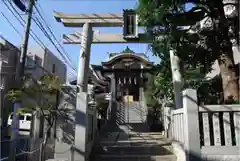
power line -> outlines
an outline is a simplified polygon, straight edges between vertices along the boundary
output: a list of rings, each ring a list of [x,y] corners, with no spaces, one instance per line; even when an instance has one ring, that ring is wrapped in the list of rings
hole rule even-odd
[[[3,12],[1,12],[2,15],[11,26],[20,37],[23,38],[19,31],[15,28],[8,18],[5,16]]]
[[[22,27],[24,27],[24,23],[23,25],[22,20],[25,24],[26,23],[25,21],[17,11],[12,5],[10,1],[6,0],[8,1],[2,1],[4,4],[14,17],[15,17]],[[43,43],[37,35],[31,30],[30,36],[31,34],[31,36],[34,40],[40,47],[44,49],[43,47],[44,45]],[[20,17],[17,17],[17,16],[13,11],[14,10],[18,15]],[[11,7],[5,2],[8,2],[12,7]],[[10,8],[13,8],[13,10],[12,9]]]
[[[44,72],[48,74],[49,75],[53,76],[53,74],[51,73],[43,67],[40,65],[35,62],[37,61],[32,60],[34,64],[35,66],[36,64],[36,68],[37,67],[43,71]],[[19,51],[20,53],[21,49],[21,48],[17,48]],[[15,50],[16,49],[11,49],[7,51]]]
[[[78,33],[80,34],[81,37],[82,35],[82,39],[83,37],[86,41],[86,35],[85,37],[82,33]],[[40,4],[38,3],[39,8],[42,10]],[[58,42],[60,41],[56,40],[59,44],[62,48],[62,45]],[[63,50],[65,50],[64,47]],[[44,22],[44,17],[43,20]],[[35,7],[36,7],[36,6],[35,5]],[[36,8],[36,10],[37,10],[37,9]],[[39,10],[38,9],[38,11],[39,11]],[[41,24],[41,23],[40,22],[40,24]],[[82,46],[81,47],[82,49]]]
[[[41,22],[36,18],[34,19],[33,20],[38,27],[44,34],[52,44],[55,48],[60,54],[63,58],[70,67],[75,70],[74,67],[73,68],[71,64],[69,64],[68,59],[67,61],[64,55],[59,49],[52,39],[51,37],[45,29],[43,25],[42,26]]]
[[[64,53],[66,56],[69,62],[72,63],[72,62],[68,54],[63,47],[59,42],[54,34],[51,29],[51,28],[45,20],[39,10],[37,6],[35,6],[35,8],[38,14],[42,20],[45,24],[45,25],[55,40],[61,48]],[[39,5],[40,7],[40,4]]]
[[[55,40],[61,48],[66,56],[69,62],[73,64],[68,54],[63,47],[59,42],[52,31],[50,26],[47,23],[41,14],[37,6],[35,4],[34,8],[35,7],[38,14],[46,26],[47,28],[50,32]],[[40,22],[38,18],[33,21],[38,21],[37,24],[38,22],[37,26],[45,33],[47,33],[43,26],[41,22]],[[73,65],[66,63],[75,71],[77,71],[77,68],[72,66]],[[81,37],[86,39],[86,37],[80,33]],[[65,59],[62,52],[59,52],[64,59]],[[48,35],[45,34],[47,38],[49,38],[51,37],[47,34]],[[41,9],[41,5],[38,3],[39,8]],[[56,45],[53,46],[59,51],[56,47]],[[80,47],[83,48],[83,46]],[[50,41],[52,41],[51,39]]]
[[[50,36],[42,25],[40,21],[39,23],[39,20],[35,18],[35,19],[32,20],[35,22],[35,23],[44,34],[49,40],[55,48],[60,54],[63,58],[66,63],[74,70],[76,71],[76,69],[68,62],[63,54],[58,48],[51,38]]]
[[[43,67],[39,65],[34,61],[33,60],[34,65],[35,65],[45,72],[50,75],[53,75]],[[21,49],[21,48],[16,47],[16,49],[11,49],[6,51],[9,51],[18,49],[20,53]],[[11,25],[12,27],[12,24]]]
[[[6,1],[12,6],[10,7],[4,0],[3,2],[7,8],[18,21],[24,28],[24,26],[23,21],[25,24],[25,21],[14,7],[9,0]],[[33,32],[29,34],[31,35],[31,36],[38,45],[43,49],[47,48],[37,35],[31,30]],[[15,13],[19,16],[17,17]],[[13,9],[15,12],[14,14]],[[75,76],[75,73],[74,74]]]
[[[18,21],[20,24],[21,25],[24,27],[23,21],[25,24],[25,21],[14,7],[9,0],[3,1],[2,1],[3,3],[11,13]],[[31,30],[32,32],[30,34],[34,41],[43,49],[47,48],[37,35]],[[6,1],[12,6],[10,7],[6,2]],[[13,27],[13,24],[9,21],[12,27]],[[71,73],[74,75],[75,77],[75,73]],[[17,13],[17,15],[15,14],[16,13]],[[49,73],[48,71],[47,73]],[[18,15],[18,18],[17,16]],[[14,12],[15,11],[15,13]]]
[[[25,24],[26,22],[19,13],[14,6],[10,0],[6,0],[11,7],[18,16],[18,18],[17,17],[13,12],[8,5],[7,6],[5,2],[5,4],[7,7],[19,22],[24,28],[25,26]],[[30,29],[31,33],[30,34],[31,36],[34,40],[40,47],[44,49],[44,44],[41,40],[32,30],[33,29]],[[24,24],[21,22],[22,20],[24,23]],[[19,20],[20,17],[21,20]]]

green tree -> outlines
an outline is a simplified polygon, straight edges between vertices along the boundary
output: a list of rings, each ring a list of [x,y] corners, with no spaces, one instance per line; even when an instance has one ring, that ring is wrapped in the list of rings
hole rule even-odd
[[[168,98],[166,99],[170,100],[174,100],[173,88],[172,79],[172,75],[171,71],[170,60],[165,58],[160,62],[158,72],[155,77],[154,82],[155,87],[157,90],[157,96],[162,99]]]
[[[150,1],[146,0],[140,0],[139,3],[138,10],[141,24],[146,26],[146,31],[152,39],[152,44],[153,53],[158,56],[163,60],[163,64],[168,62],[169,54],[169,49],[174,49],[184,65],[185,71],[189,70],[202,69],[200,73],[205,74],[210,71],[212,65],[215,60],[218,60],[221,75],[224,98],[225,101],[238,100],[239,96],[238,91],[238,86],[237,71],[234,64],[232,46],[229,35],[229,21],[225,15],[223,2],[218,0],[198,0],[194,1],[190,0],[154,0]],[[203,27],[199,27],[199,22],[207,17],[211,21],[210,25]],[[187,11],[184,6],[191,3],[193,7]],[[162,74],[167,75],[170,69],[166,69]]]
[[[154,83],[154,82],[156,75],[155,73],[145,73],[145,78],[147,78],[147,81],[145,83],[145,89],[144,91],[146,103],[148,106],[149,107],[153,107],[157,105],[158,103],[158,96],[155,94],[158,93],[158,87],[157,89]]]
[[[34,117],[38,112],[42,118],[46,121],[47,125],[46,130],[43,137],[42,150],[41,149],[42,154],[41,155],[43,161],[44,159],[44,155],[47,143],[49,138],[48,134],[50,133],[51,129],[55,123],[58,115],[65,116],[69,112],[70,112],[68,109],[64,108],[57,107],[58,103],[57,97],[61,89],[58,77],[49,75],[44,75],[38,80],[34,80],[33,78],[25,77],[24,81],[24,85],[19,89],[13,89],[9,91],[7,95],[8,99],[12,101],[13,102],[17,101],[21,101],[23,106],[23,107],[18,110],[18,114],[28,113],[32,113],[34,119]]]

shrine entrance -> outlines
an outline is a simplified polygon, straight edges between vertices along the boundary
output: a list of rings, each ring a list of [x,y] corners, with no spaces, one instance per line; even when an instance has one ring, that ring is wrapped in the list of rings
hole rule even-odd
[[[141,100],[140,99],[140,87],[141,89],[140,82],[140,73],[132,72],[128,70],[125,70],[127,71],[115,73],[116,81],[116,95],[118,98],[121,97],[121,100],[125,102],[126,102],[126,99],[130,100],[130,102],[137,101]]]

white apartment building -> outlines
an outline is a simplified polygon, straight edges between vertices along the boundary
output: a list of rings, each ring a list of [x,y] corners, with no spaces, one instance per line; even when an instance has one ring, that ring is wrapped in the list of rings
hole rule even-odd
[[[43,75],[46,74],[52,74],[58,76],[61,84],[62,84],[66,83],[66,79],[67,71],[66,65],[49,50],[50,49],[44,48],[29,48],[28,51],[28,56],[26,62],[26,73],[31,75],[33,78],[38,79]]]
[[[0,36],[0,99],[1,119],[7,120],[8,115],[12,108],[12,105],[11,101],[7,100],[5,96],[9,90],[15,86],[16,82],[16,73],[18,66],[19,68],[19,63],[20,47],[16,47],[4,38]],[[58,76],[61,84],[65,84],[66,80],[66,74],[67,72],[66,65],[58,58],[48,49],[36,48],[29,48],[27,57],[26,62],[25,74],[29,74],[30,75],[37,80],[45,74],[52,74]]]

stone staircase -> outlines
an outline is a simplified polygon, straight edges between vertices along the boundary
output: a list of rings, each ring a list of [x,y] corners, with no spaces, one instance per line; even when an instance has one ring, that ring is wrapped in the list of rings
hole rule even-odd
[[[125,107],[129,110],[125,110],[128,112],[126,112],[126,116],[128,116],[130,117],[125,119],[130,121],[128,122],[130,123],[141,123],[146,122],[147,116],[146,108],[145,110],[144,108],[141,104],[140,102],[134,102],[130,104],[125,105],[128,107]]]
[[[117,132],[111,132],[102,136],[98,142],[94,146],[90,157],[90,161],[176,161],[176,157],[173,155],[172,151],[171,142],[166,139],[159,133],[144,133],[128,132],[121,131]]]
[[[165,138],[160,132],[155,133],[149,132],[149,128],[146,122],[146,114],[143,108],[139,102],[135,102],[131,104],[124,104],[118,101],[112,108],[111,117],[104,131],[103,130],[93,147],[91,153],[89,160],[92,161],[176,161],[176,157],[173,155],[172,150],[171,142]],[[130,117],[126,117],[127,114]]]
[[[130,103],[118,102],[117,105],[116,109],[117,115],[116,113],[117,118],[117,122],[120,124],[133,123],[142,123],[146,122],[147,117],[147,113],[146,111],[140,102],[134,102]]]

